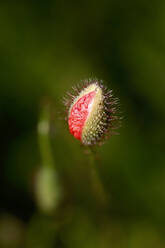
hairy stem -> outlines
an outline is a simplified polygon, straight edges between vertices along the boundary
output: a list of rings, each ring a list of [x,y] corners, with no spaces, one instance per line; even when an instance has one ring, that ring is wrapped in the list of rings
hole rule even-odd
[[[89,157],[90,173],[90,177],[92,192],[93,192],[96,199],[99,204],[106,206],[107,204],[107,195],[105,191],[104,187],[101,181],[100,177],[98,173],[97,166],[98,162],[100,162],[97,156],[96,150],[95,150],[92,148],[90,148],[89,151]]]

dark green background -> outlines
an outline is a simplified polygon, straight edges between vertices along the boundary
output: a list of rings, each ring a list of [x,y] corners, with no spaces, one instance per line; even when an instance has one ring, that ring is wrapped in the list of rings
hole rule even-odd
[[[133,0],[71,1],[55,1],[0,1],[0,125],[1,135],[0,144],[1,148],[0,165],[0,248],[13,247],[47,248],[51,247],[88,248],[135,248],[152,247],[165,248],[165,97],[165,1]],[[83,78],[97,77],[104,80],[120,100],[124,118],[119,136],[113,136],[106,144],[99,148],[97,152],[100,159],[96,166],[101,180],[109,199],[106,207],[98,202],[93,193],[89,190],[90,172],[88,161],[88,156],[84,152],[78,141],[72,138],[68,131],[63,119],[62,98],[69,89]],[[46,100],[51,105],[52,113],[52,131],[50,136],[55,172],[58,176],[61,192],[61,199],[57,206],[51,214],[40,211],[35,196],[36,175],[42,163],[38,140],[37,127]],[[59,189],[54,187],[55,193]]]

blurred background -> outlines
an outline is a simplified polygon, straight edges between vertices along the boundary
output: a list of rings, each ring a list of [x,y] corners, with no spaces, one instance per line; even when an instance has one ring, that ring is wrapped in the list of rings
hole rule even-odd
[[[42,1],[25,0],[21,2],[13,1],[1,1],[0,8],[0,124],[1,133],[0,146],[1,152],[0,161],[0,248],[50,248],[54,247],[63,248],[135,248],[152,247],[165,248],[165,88],[165,2],[160,0],[134,0],[70,1],[58,1],[54,0]],[[115,96],[119,97],[124,118],[123,124],[119,131],[120,135],[111,137],[103,146],[97,149],[97,160],[92,164],[90,156],[86,154],[80,143],[71,136],[64,121],[62,98],[78,81],[91,77],[96,77],[107,82],[109,88],[113,89]],[[94,174],[91,165],[97,167]]]

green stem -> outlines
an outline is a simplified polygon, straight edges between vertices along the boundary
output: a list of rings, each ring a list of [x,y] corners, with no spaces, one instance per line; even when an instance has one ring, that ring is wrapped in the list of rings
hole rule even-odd
[[[58,181],[58,176],[56,170],[54,161],[52,153],[50,138],[50,106],[49,104],[45,104],[42,109],[41,112],[40,119],[38,125],[38,139],[40,152],[41,160],[41,167],[39,170],[36,182],[36,197],[38,205],[41,210],[46,213],[53,213],[57,206],[59,202],[60,194],[61,196],[60,187]]]
[[[96,156],[96,150],[95,150],[92,148],[89,149],[90,172],[91,184],[92,190],[98,203],[102,204],[103,205],[107,205],[107,195],[105,191],[104,187],[99,176],[96,166],[98,161],[98,158]]]
[[[42,110],[40,117],[40,119],[38,125],[38,138],[40,151],[42,163],[42,166],[50,167],[54,167],[54,163],[52,154],[51,149],[50,139],[49,135],[50,127],[50,114],[49,105],[45,105]]]

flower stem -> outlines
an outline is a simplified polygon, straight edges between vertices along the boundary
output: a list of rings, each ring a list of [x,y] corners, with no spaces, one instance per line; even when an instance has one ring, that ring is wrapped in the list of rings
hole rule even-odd
[[[102,183],[99,175],[98,172],[96,165],[98,164],[98,160],[100,162],[96,152],[97,151],[92,148],[89,148],[89,156],[90,174],[90,179],[92,192],[93,192],[97,202],[102,205],[106,206],[108,202],[107,194],[106,193],[104,187]]]
[[[38,140],[41,158],[41,167],[39,168],[36,180],[36,200],[39,207],[42,212],[49,213],[53,213],[57,206],[58,205],[61,193],[60,186],[58,182],[58,176],[56,171],[55,164],[52,153],[50,138],[50,104],[46,103],[48,104],[43,105],[43,107],[41,111],[40,118],[38,125]]]
[[[40,119],[38,125],[38,138],[40,151],[42,163],[42,166],[50,167],[54,167],[54,162],[51,150],[50,137],[49,138],[50,124],[50,111],[49,107],[51,107],[47,104],[45,105],[44,105],[40,115]]]

